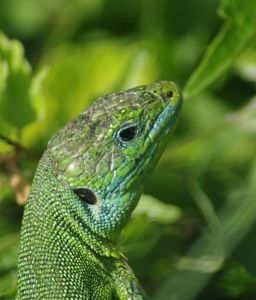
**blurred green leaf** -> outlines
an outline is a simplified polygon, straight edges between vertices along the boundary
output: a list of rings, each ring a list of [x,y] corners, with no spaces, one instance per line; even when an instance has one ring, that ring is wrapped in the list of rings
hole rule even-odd
[[[227,258],[241,240],[249,231],[255,222],[256,216],[256,205],[255,201],[256,189],[256,161],[254,159],[246,184],[230,194],[225,205],[218,214],[219,228],[217,231],[213,231],[209,228],[205,229],[200,238],[192,246],[188,254],[180,258],[176,265],[176,271],[170,274],[166,281],[156,294],[155,299],[166,299],[167,295],[171,299],[177,299],[188,300],[195,299],[214,273],[220,269]],[[186,289],[181,288],[186,284]]]
[[[221,276],[219,284],[228,296],[233,298],[241,296],[244,293],[256,292],[256,277],[252,276],[243,266],[236,264],[228,268],[228,270]]]
[[[255,46],[254,48],[247,51],[240,56],[236,64],[236,69],[241,76],[246,80],[256,83],[256,51]]]
[[[169,224],[173,222],[178,221],[181,217],[181,209],[176,206],[170,204],[166,204],[153,197],[149,195],[143,194],[133,214],[135,218],[136,217],[142,215],[146,215],[150,222],[151,221],[157,222],[161,224]]]
[[[158,229],[160,228],[159,224],[151,222],[146,215],[140,215],[131,219],[131,220],[125,228],[122,234],[121,247],[126,255],[131,259],[139,259],[143,257],[149,253],[157,243],[164,233],[165,232]]]
[[[71,1],[63,0],[57,1],[45,0],[43,6],[41,0],[25,0],[21,1],[17,0],[1,0],[0,20],[0,24],[2,28],[4,27],[16,32],[19,37],[30,37],[34,35],[41,35],[42,31],[47,31],[53,27],[52,35],[50,39],[56,41],[69,36],[79,25],[81,21],[95,14],[97,15],[100,11],[103,0],[90,1],[86,0],[82,1],[78,0]]]
[[[4,232],[0,239],[0,268],[1,272],[0,281],[0,300],[2,295],[10,295],[14,296],[16,292],[16,270],[18,258],[19,240],[19,234],[15,233],[10,233]],[[4,230],[1,230],[1,234],[2,232]]]
[[[166,233],[168,229],[168,225],[178,221],[182,217],[181,209],[178,207],[170,204],[166,204],[153,197],[149,195],[143,194],[135,210],[132,215],[132,219],[124,230],[122,244],[124,251],[133,257],[140,257],[144,255],[149,252],[161,237]],[[164,230],[159,231],[160,226]]]
[[[224,18],[225,22],[217,36],[209,46],[202,60],[197,68],[191,76],[186,84],[184,92],[185,98],[190,97],[201,92],[205,88],[212,83],[227,70],[236,59],[241,52],[255,43],[256,21],[256,2],[251,0],[246,0],[242,1],[238,0],[223,0],[219,12],[220,16]]]
[[[0,97],[0,110],[1,118],[8,122],[18,129],[20,129],[27,124],[35,120],[35,113],[31,103],[31,98],[29,90],[31,78],[31,69],[26,59],[25,61],[22,44],[17,41],[10,41],[0,32]],[[1,123],[0,123],[0,129],[2,132]]]

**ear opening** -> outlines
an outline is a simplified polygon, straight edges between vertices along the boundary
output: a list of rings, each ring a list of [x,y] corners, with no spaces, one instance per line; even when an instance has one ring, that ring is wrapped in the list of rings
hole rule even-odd
[[[73,192],[83,201],[91,205],[92,205],[96,204],[97,200],[97,198],[93,191],[92,190],[87,188],[80,187],[78,188],[73,189]]]

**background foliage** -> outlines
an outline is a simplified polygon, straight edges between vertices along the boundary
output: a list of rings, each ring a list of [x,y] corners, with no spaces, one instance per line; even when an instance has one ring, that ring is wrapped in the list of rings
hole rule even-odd
[[[163,79],[170,79],[178,82],[183,89],[185,98],[182,116],[176,134],[170,138],[170,143],[158,166],[149,179],[143,196],[129,224],[124,232],[121,246],[148,294],[154,299],[188,300],[193,299],[256,299],[256,226],[256,63],[256,2],[252,0],[195,0],[191,1],[171,0],[93,0],[44,0],[2,0],[0,6],[0,112],[0,299],[13,299],[16,292],[16,269],[20,227],[23,207],[37,163],[51,135],[69,120],[87,107],[97,96],[141,84]]]

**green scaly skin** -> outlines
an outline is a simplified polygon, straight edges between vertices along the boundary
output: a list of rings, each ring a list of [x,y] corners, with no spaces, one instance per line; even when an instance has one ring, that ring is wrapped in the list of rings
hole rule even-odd
[[[31,193],[25,209],[21,234],[21,244],[18,269],[18,298],[23,300],[40,299],[145,299],[145,296],[125,258],[119,251],[117,244],[121,230],[127,222],[141,195],[144,181],[161,156],[167,141],[167,135],[176,125],[183,99],[175,83],[164,81],[105,96],[94,102],[91,106],[63,128],[52,137],[44,154],[40,161],[33,183]],[[96,198],[96,203],[89,203],[74,192],[76,188],[90,189]],[[135,136],[126,142],[120,132],[129,126],[133,126]]]

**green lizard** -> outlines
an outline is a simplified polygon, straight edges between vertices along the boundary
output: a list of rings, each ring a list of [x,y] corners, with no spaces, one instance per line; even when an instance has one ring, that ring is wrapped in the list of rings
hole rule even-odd
[[[143,184],[148,173],[156,164],[166,145],[167,135],[176,125],[183,99],[175,83],[164,81],[131,89],[99,98],[85,111],[59,131],[52,137],[44,154],[40,161],[25,210],[21,233],[21,244],[18,268],[18,299],[125,299],[146,299],[143,292],[125,257],[119,252],[117,244],[121,230],[128,220],[141,195]]]

